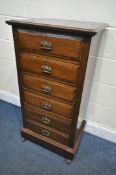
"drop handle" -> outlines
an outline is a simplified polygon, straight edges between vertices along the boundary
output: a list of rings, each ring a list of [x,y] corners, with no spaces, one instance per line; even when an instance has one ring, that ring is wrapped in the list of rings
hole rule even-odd
[[[50,86],[46,85],[42,85],[41,90],[43,93],[50,94],[52,89],[51,88]]]
[[[47,102],[42,102],[41,105],[42,108],[46,110],[51,110],[52,109],[52,105]]]
[[[50,66],[46,64],[41,66],[41,70],[43,73],[50,74],[52,73],[52,67],[50,67]]]
[[[51,121],[48,117],[44,117],[44,115],[41,119],[43,123],[46,123],[44,124],[50,125]]]
[[[41,41],[40,46],[41,49],[48,50],[52,50],[52,43],[48,41]]]
[[[49,137],[50,134],[48,130],[42,129],[42,132],[41,130],[42,135]]]

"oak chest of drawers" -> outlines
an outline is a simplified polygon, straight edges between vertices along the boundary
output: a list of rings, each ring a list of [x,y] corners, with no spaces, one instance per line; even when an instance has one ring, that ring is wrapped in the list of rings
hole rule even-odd
[[[102,31],[107,24],[72,21],[59,20],[45,19],[30,19],[32,20],[18,21],[7,21],[8,24],[12,25],[15,46],[18,77],[20,94],[23,123],[23,127],[21,130],[22,137],[31,140],[40,144],[52,150],[61,154],[69,159],[72,159],[78,147],[81,135],[83,131],[86,122],[83,119],[79,129],[77,129],[78,117],[82,93],[87,63],[90,47],[91,41],[91,37]]]

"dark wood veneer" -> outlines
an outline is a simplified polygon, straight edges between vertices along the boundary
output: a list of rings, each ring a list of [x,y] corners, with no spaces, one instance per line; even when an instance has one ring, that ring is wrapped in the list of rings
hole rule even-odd
[[[46,79],[45,77],[41,77],[30,75],[26,73],[23,73],[22,76],[23,86],[29,89],[36,90],[37,92],[41,92],[42,94],[51,95],[51,96],[60,98],[64,100],[72,101],[72,103],[74,99],[75,101],[76,91],[76,87],[74,87],[67,85],[63,83],[58,83],[56,80],[56,82],[50,79],[51,80]],[[47,85],[50,89],[51,87],[50,91],[47,92],[43,90],[44,88],[42,90],[42,87],[46,87]]]
[[[49,113],[49,111],[47,114],[40,109],[35,110],[33,107],[33,109],[29,108],[26,106],[24,111],[25,119],[33,122],[36,121],[38,123],[44,124],[49,127],[51,127],[59,131],[61,131],[65,133],[70,134],[71,130],[71,120],[66,120],[66,118],[59,116],[55,116],[53,112],[51,116]],[[47,120],[50,122],[48,122],[44,119],[46,119],[47,117]]]
[[[20,68],[21,70],[36,74],[48,77],[53,77],[64,81],[73,82],[73,83],[77,81],[75,80],[79,81],[78,80],[77,78],[80,70],[80,65],[72,64],[73,63],[68,63],[61,61],[57,61],[51,58],[41,55],[27,54],[23,53],[23,55],[21,52],[20,57]],[[41,69],[43,65],[48,66],[52,69],[51,73],[44,73]]]
[[[51,111],[55,113],[59,114],[63,116],[70,116],[72,112],[73,108],[73,103],[72,105],[70,104],[65,103],[58,100],[57,101],[52,98],[50,98],[47,96],[43,96],[42,94],[38,93],[39,94],[35,93],[34,93],[24,90],[24,101],[29,104],[31,104],[37,106],[39,107],[37,108],[42,108],[41,105],[42,107],[42,103],[47,102],[47,105],[48,103],[51,107],[51,108],[47,110],[50,111]]]
[[[79,34],[83,35],[87,35],[92,36],[103,30],[107,25],[106,23],[91,22],[83,21],[70,20],[56,19],[38,18],[34,19],[30,19],[21,21],[13,20],[7,21],[7,24],[15,26],[19,28],[23,27],[25,30],[25,28],[30,29],[28,28],[35,29],[40,29],[45,30],[46,28],[46,31],[50,31],[55,32],[53,31],[59,32],[59,31],[63,33],[64,32],[71,33],[71,35],[75,34],[79,35]]]
[[[65,20],[41,19],[32,20],[16,21],[12,20],[10,21],[6,21],[6,23],[12,25],[15,48],[18,79],[20,94],[22,115],[23,121],[23,127],[21,130],[21,136],[39,144],[72,160],[78,148],[80,141],[86,122],[83,120],[79,129],[76,129],[77,125],[80,106],[86,69],[91,42],[92,36],[102,31],[108,25],[100,23],[85,22]]]
[[[19,49],[29,50],[30,51],[34,51],[42,53],[47,53],[47,54],[63,56],[71,58],[74,60],[77,60],[78,56],[79,58],[81,43],[82,39],[78,39],[72,38],[70,36],[70,39],[64,38],[58,38],[58,36],[57,35],[49,36],[48,37],[47,33],[41,33],[41,35],[36,33],[28,32],[19,32],[18,35],[19,41],[18,39],[19,45],[18,43]],[[51,43],[51,49],[46,50],[41,48],[41,41],[45,41],[43,40],[48,41]]]

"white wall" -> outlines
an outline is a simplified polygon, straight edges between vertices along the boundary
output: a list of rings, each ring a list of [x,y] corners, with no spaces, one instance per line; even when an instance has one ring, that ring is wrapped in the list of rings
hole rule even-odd
[[[13,42],[11,27],[7,25],[4,21],[10,19],[28,18],[33,17],[37,18],[40,17],[68,19],[81,20],[94,21],[105,22],[109,24],[104,33],[102,39],[100,47],[97,58],[93,55],[91,50],[88,66],[83,96],[80,113],[80,116],[86,116],[87,119],[103,126],[112,130],[116,131],[116,0],[54,0],[7,0],[0,0],[0,97],[4,96],[5,93],[8,97],[10,93],[17,98],[18,96],[18,89],[17,80]]]

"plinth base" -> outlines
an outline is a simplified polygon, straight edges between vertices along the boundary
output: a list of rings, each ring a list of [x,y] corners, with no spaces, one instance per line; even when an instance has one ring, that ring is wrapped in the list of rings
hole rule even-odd
[[[83,133],[86,122],[87,121],[83,120],[81,126],[79,130],[77,130],[77,133],[75,139],[76,137],[75,143],[73,148],[66,146],[50,139],[37,133],[25,128],[22,128],[21,131],[21,136],[25,139],[29,140],[40,145],[41,145],[46,148],[52,151],[61,155],[69,160],[72,160],[75,154],[78,149],[78,148],[82,134]]]

